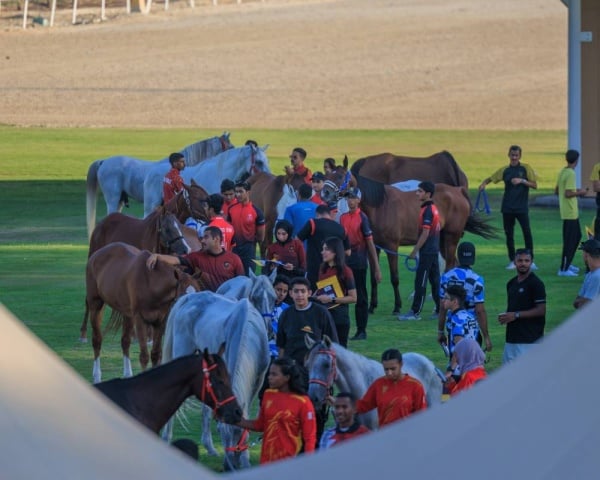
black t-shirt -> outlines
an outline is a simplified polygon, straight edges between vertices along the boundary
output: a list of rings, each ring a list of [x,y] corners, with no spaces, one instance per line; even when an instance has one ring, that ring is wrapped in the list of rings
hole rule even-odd
[[[546,304],[546,295],[544,283],[533,273],[530,273],[527,278],[520,283],[515,276],[507,284],[507,311],[514,312],[528,310],[540,304]],[[525,344],[534,343],[544,335],[545,319],[545,315],[528,318],[520,318],[507,324],[506,329],[506,343]]]
[[[504,196],[503,196],[501,209],[502,213],[510,213],[515,214],[528,213],[528,199],[529,187],[520,183],[513,185],[511,179],[516,178],[527,179],[527,169],[521,164],[514,167],[509,165],[503,172],[503,179],[505,186]]]
[[[292,306],[284,311],[279,318],[278,329],[276,340],[276,344],[278,348],[283,348],[286,357],[292,358],[301,365],[303,365],[305,356],[308,351],[305,342],[305,334],[308,334],[313,340],[320,341],[323,335],[328,335],[334,342],[338,342],[337,332],[334,325],[332,318],[327,309],[320,305],[311,302],[306,310],[299,310]]]

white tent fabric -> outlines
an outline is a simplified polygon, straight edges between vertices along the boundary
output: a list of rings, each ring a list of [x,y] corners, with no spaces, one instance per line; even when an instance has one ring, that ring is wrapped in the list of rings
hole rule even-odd
[[[487,479],[579,479],[598,478],[600,470],[600,380],[595,362],[600,338],[600,299],[596,299],[554,331],[534,350],[510,365],[500,369],[475,388],[451,399],[447,403],[360,439],[316,454],[234,474],[237,480],[284,478],[288,480],[328,477],[342,479],[434,478]]]
[[[458,396],[441,406],[347,444],[316,454],[231,474],[240,480],[274,478],[296,479],[332,477],[355,479],[383,478],[387,475],[424,478],[500,479],[513,478],[541,479],[597,478],[600,467],[600,409],[598,405],[600,386],[594,362],[600,331],[598,316],[600,302],[598,298],[558,328],[537,348],[509,366],[500,369],[475,388]],[[0,318],[4,329],[0,338],[0,477],[16,479],[59,478],[67,479],[146,478],[211,479],[219,476],[194,464],[136,424],[100,396],[50,350],[0,307]]]
[[[141,426],[107,400],[82,379],[52,351],[31,333],[0,304],[0,323],[2,327],[0,338],[0,478],[13,480],[58,479],[66,480],[97,479],[171,479],[215,479],[216,474],[199,466]]]

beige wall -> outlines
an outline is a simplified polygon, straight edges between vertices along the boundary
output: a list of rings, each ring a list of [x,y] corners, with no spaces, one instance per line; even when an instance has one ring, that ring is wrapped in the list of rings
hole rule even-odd
[[[581,174],[582,186],[589,186],[591,191],[591,183],[589,179],[593,165],[600,161],[600,39],[600,2],[596,0],[581,0],[581,32],[592,31],[593,38],[592,42],[581,42],[582,68],[582,153]]]

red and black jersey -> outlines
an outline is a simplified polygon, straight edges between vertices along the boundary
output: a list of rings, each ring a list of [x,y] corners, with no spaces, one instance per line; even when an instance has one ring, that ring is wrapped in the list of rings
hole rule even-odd
[[[288,277],[303,276],[306,270],[306,256],[303,244],[298,238],[293,238],[284,243],[277,242],[268,246],[266,252],[266,260],[277,260],[283,263],[291,263],[294,267],[294,271],[289,271],[280,266],[278,268],[278,272]]]
[[[344,269],[342,275],[338,274],[338,269],[334,266],[328,266],[324,269],[321,267],[319,271],[319,280],[327,279],[333,276],[336,276],[345,296],[347,295],[349,290],[356,289],[354,277],[352,270],[346,265]]]
[[[262,464],[296,456],[303,449],[304,453],[314,452],[316,447],[316,433],[317,429],[314,408],[309,396],[279,391],[272,389],[266,389],[260,407],[258,418],[253,423],[253,430],[264,432],[263,436],[260,460]]]
[[[230,251],[233,246],[234,229],[232,225],[228,222],[220,215],[216,215],[209,223],[208,226],[213,226],[218,227],[221,231],[223,236],[223,240],[222,245],[225,250]]]
[[[370,432],[368,428],[356,421],[349,428],[343,429],[338,426],[325,430],[321,438],[319,445],[319,449],[327,449],[340,443]]]
[[[347,261],[348,266],[352,268],[367,268],[368,260],[368,253],[366,240],[372,237],[372,232],[368,218],[358,207],[354,212],[348,212],[341,215],[340,222],[347,234],[351,250],[351,254]]]
[[[231,201],[224,200],[222,208],[222,213],[224,218],[228,218],[228,212],[230,207],[238,202],[237,198],[234,197]]]
[[[176,196],[176,194],[183,190],[184,183],[179,170],[175,168],[171,168],[165,176],[163,180],[163,196],[164,204],[166,204]]]
[[[255,243],[257,230],[260,227],[264,228],[265,220],[264,216],[261,210],[250,201],[246,203],[237,202],[229,207],[228,215],[228,219],[233,226],[234,230],[234,243],[238,246],[248,243]]]
[[[311,170],[304,165],[300,165],[302,166],[295,167],[293,168],[294,174],[303,177],[305,183],[309,184],[307,185],[312,185],[311,178],[312,180],[312,174]]]
[[[423,230],[428,230],[429,232],[427,240],[421,248],[419,253],[428,254],[435,254],[439,253],[439,246],[441,225],[439,212],[433,201],[426,201],[421,206],[419,218],[419,236]]]
[[[239,256],[231,252],[223,250],[220,254],[216,255],[203,251],[193,252],[187,255],[178,257],[183,265],[202,272],[200,279],[209,290],[216,291],[221,284],[228,280],[237,276],[245,275],[245,271]]]

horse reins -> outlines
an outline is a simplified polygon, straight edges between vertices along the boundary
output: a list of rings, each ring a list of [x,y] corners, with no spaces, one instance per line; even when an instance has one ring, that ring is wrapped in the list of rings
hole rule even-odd
[[[220,401],[219,401],[216,396],[210,380],[210,372],[217,368],[217,362],[209,366],[206,360],[203,357],[202,364],[202,368],[204,375],[204,380],[202,386],[202,390],[200,399],[204,404],[207,395],[209,395],[215,405],[213,408],[213,413],[217,416],[217,410],[224,405],[231,402],[236,400],[235,394]]]

